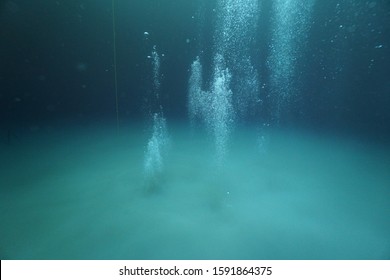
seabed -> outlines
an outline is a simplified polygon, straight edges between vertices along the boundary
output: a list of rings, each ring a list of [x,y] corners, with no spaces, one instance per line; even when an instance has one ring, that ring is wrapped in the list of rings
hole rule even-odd
[[[112,126],[96,126],[87,128],[64,127],[30,132],[7,145],[1,144],[0,195],[0,220],[1,224],[0,259],[390,259],[390,188],[390,151],[389,147],[375,145],[352,138],[333,135],[321,135],[309,131],[288,129],[271,129],[260,135],[258,129],[249,125],[233,130],[223,163],[217,167],[213,139],[204,130],[192,129],[187,125],[170,122],[168,126],[170,141],[162,171],[157,178],[152,178],[153,191],[148,190],[143,164],[149,134],[143,125],[124,125],[117,135]]]

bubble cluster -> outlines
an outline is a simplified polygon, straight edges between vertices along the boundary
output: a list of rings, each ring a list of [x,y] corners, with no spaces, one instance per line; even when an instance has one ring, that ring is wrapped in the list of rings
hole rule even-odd
[[[153,78],[154,90],[156,94],[157,98],[158,98],[160,86],[160,57],[156,49],[156,46],[153,46],[152,54],[151,55],[153,70]]]
[[[255,37],[258,18],[259,6],[259,1],[255,0],[218,0],[217,5],[217,24],[215,32],[215,47],[218,53],[221,53],[223,56],[230,55],[229,59],[236,60],[236,59],[240,60],[243,52],[247,52]]]
[[[163,160],[167,151],[168,144],[169,140],[168,135],[166,120],[161,114],[155,113],[153,117],[153,124],[152,135],[148,142],[145,154],[144,161],[144,171],[145,175],[148,180],[149,184],[155,184],[157,181],[163,170]]]
[[[157,51],[157,47],[153,45],[153,49],[150,58],[152,63],[153,81],[153,99],[150,101],[155,105],[151,111],[153,114],[153,122],[152,133],[147,145],[144,160],[144,172],[146,180],[145,180],[148,190],[155,190],[159,188],[162,172],[163,172],[164,160],[166,156],[168,144],[168,134],[166,120],[163,115],[163,110],[159,99],[161,74],[160,73],[160,57]]]
[[[273,118],[277,121],[279,121],[282,108],[287,104],[294,93],[296,78],[297,80],[295,68],[300,55],[300,50],[305,40],[301,39],[306,37],[308,31],[310,16],[315,0],[294,1],[290,0],[274,0],[273,5],[274,15],[272,19],[273,31],[270,48],[270,56],[268,63],[270,73],[270,81],[274,107],[273,110],[274,114]]]
[[[221,54],[217,54],[215,60],[215,66],[213,76],[213,81],[209,91],[202,90],[202,66],[198,56],[191,66],[191,73],[189,81],[189,113],[191,122],[193,123],[198,120],[202,121],[206,126],[208,130],[213,136],[215,141],[217,164],[221,165],[227,149],[227,144],[229,136],[234,119],[234,109],[232,103],[233,92],[230,88],[231,76],[229,69],[225,65],[224,59]]]
[[[205,119],[206,110],[207,106],[206,98],[208,97],[209,93],[203,92],[202,89],[203,82],[202,73],[202,67],[199,56],[193,63],[192,62],[190,73],[188,92],[188,105],[190,121],[192,125],[198,120]]]
[[[231,87],[234,93],[232,101],[240,118],[244,118],[250,113],[254,113],[253,105],[259,97],[259,76],[257,70],[252,63],[252,59],[250,55],[250,50],[254,43],[256,36],[260,3],[256,0],[219,0],[217,4],[217,24],[215,32],[215,46],[216,52],[224,57],[226,65],[229,69],[232,75],[231,80]]]
[[[211,97],[209,117],[208,119],[212,122],[208,124],[212,129],[214,135],[216,150],[217,164],[221,165],[227,150],[227,144],[234,118],[234,111],[232,103],[233,92],[230,88],[231,75],[228,68],[223,68],[224,62],[222,55],[217,55],[216,58],[217,62],[215,66],[213,83],[211,91]]]
[[[203,90],[202,65],[198,56],[192,64],[189,82],[188,99],[190,119],[192,123],[198,120],[202,121],[213,136],[215,142],[217,166],[221,166],[227,152],[229,137],[233,128],[234,123],[237,116],[244,117],[249,111],[249,107],[254,105],[259,98],[259,80],[256,68],[251,63],[250,48],[256,33],[259,0],[217,0],[217,17],[214,40],[214,52],[210,90]]]

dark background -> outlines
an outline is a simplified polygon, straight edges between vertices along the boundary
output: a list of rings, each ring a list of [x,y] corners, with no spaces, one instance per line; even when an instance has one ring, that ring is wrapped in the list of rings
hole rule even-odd
[[[82,122],[116,120],[113,51],[113,17],[111,0],[8,0],[0,2],[0,124],[3,131],[11,128],[40,126],[47,122],[68,120]],[[295,93],[284,117],[286,122],[318,129],[339,130],[360,134],[386,141],[390,138],[390,0],[368,1],[317,1],[314,7],[308,36],[300,39],[305,43],[297,60]],[[213,54],[214,0],[115,0],[116,45],[118,80],[119,116],[121,123],[131,120],[141,120],[147,118],[152,109],[152,69],[151,60],[147,58],[155,44],[159,54],[165,54],[161,59],[161,102],[167,119],[187,119],[187,90],[190,64],[203,50],[206,72],[210,72],[210,61]],[[259,121],[267,121],[271,108],[267,104],[269,73],[267,63],[271,30],[272,1],[261,1],[257,44],[253,51],[255,63],[260,75],[260,84],[266,86],[260,92],[265,101],[262,106]],[[151,35],[144,36],[145,31]]]

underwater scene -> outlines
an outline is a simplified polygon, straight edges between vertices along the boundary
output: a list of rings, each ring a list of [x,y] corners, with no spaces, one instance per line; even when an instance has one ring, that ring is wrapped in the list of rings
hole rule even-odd
[[[386,0],[52,0],[3,0],[0,4],[0,257],[6,259],[177,260],[330,260],[390,260],[390,2]]]

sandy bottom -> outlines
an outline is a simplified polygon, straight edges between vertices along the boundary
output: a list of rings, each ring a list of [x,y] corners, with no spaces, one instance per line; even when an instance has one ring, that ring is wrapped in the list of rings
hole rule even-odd
[[[364,143],[355,139],[321,135],[299,131],[270,130],[261,133],[255,128],[236,130],[233,135],[222,167],[216,168],[215,153],[212,141],[205,133],[169,123],[170,147],[164,159],[164,171],[155,179],[146,178],[143,169],[145,150],[151,131],[140,125],[129,125],[117,134],[112,127],[66,128],[36,131],[17,139],[10,144],[0,143],[0,220],[1,226],[0,259],[390,259],[390,148]]]

